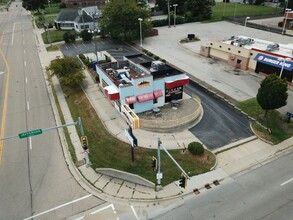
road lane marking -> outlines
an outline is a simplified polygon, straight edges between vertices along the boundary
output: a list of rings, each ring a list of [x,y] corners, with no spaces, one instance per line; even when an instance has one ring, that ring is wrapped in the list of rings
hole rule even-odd
[[[11,45],[13,45],[14,36],[15,26],[16,23],[13,24],[13,29],[11,41]]]
[[[27,84],[28,81],[27,76],[25,81]]]
[[[32,149],[32,140],[30,136],[29,138],[29,145],[31,151]]]
[[[5,63],[6,70],[7,70],[5,86],[5,92],[3,106],[2,116],[1,127],[0,139],[3,139],[4,137],[5,132],[6,116],[7,109],[8,95],[9,84],[10,72],[10,68],[8,63],[5,57],[1,48],[0,47],[0,52],[3,59]],[[0,140],[0,167],[2,162],[3,144],[3,140]],[[2,37],[1,41],[2,43],[2,39],[3,39]]]
[[[102,211],[111,207],[112,207],[113,210],[114,208],[113,204],[109,204],[111,205],[106,206],[95,211],[90,213],[92,215]]]
[[[0,42],[1,45],[2,43],[2,42],[5,31],[3,31],[2,34]]]
[[[56,210],[71,204],[85,199],[93,195],[91,194],[88,195],[80,198],[67,203],[61,205],[48,210],[32,216],[24,219],[25,220],[27,220],[32,219],[37,217],[48,213]]]
[[[292,181],[293,181],[293,178],[290,179],[286,181],[279,185],[283,186]]]
[[[136,217],[137,220],[139,220],[139,219],[135,210],[133,206],[131,204],[130,206],[133,212],[135,217]]]
[[[29,101],[27,101],[27,109],[29,112]]]
[[[24,51],[24,55],[26,53],[25,49]]]
[[[26,66],[26,61],[24,61],[24,65]]]

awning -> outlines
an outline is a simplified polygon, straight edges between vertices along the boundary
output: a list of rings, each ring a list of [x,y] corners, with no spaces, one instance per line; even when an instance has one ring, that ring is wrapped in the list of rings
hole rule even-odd
[[[141,103],[141,102],[145,102],[151,100],[155,99],[154,98],[153,92],[149,93],[148,93],[140,95],[137,96],[137,101]]]
[[[110,100],[116,100],[120,99],[120,97],[119,92],[115,86],[111,85],[112,86],[108,86],[104,87],[104,90],[106,95],[109,99]]]
[[[186,78],[184,78],[172,81],[166,81],[165,84],[165,89],[169,89],[181,86],[187,85],[189,82],[189,77],[186,76]]]
[[[257,56],[253,59],[256,60],[258,62],[266,64],[272,66],[280,68],[282,68],[282,67],[284,63],[284,69],[287,70],[292,71],[293,69],[293,62],[291,61],[285,61],[281,59],[277,57],[268,56],[263,54],[257,54]]]
[[[154,98],[162,97],[163,95],[163,94],[162,90],[155,90],[153,94],[154,94]]]
[[[125,98],[125,100],[127,104],[131,104],[136,103],[136,97],[134,96],[129,96]]]

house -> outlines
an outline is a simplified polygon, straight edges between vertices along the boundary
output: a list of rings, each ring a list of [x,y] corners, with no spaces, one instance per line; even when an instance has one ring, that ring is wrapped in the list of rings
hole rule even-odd
[[[85,29],[90,30],[97,30],[99,26],[98,25],[97,21],[101,13],[97,6],[94,6],[90,7],[80,8],[62,9],[60,12],[57,17],[55,21],[55,25],[56,29],[65,30],[74,30],[78,32],[80,32]]]
[[[67,8],[80,7],[97,6],[103,5],[108,1],[106,0],[63,0],[63,2],[66,6]]]

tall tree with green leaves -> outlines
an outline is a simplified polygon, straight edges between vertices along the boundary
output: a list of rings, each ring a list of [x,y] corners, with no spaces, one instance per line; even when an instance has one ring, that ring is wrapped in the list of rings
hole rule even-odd
[[[215,1],[213,0],[186,0],[184,4],[184,12],[186,19],[191,21],[196,20],[200,20],[207,19],[211,18],[212,14],[212,10],[211,5],[212,7],[215,3]]]
[[[56,59],[51,61],[50,65],[47,67],[47,71],[50,71],[51,75],[55,75],[64,85],[73,86],[79,85],[83,80],[85,76],[83,72],[83,67],[81,63],[75,58],[69,57],[63,57],[65,58]]]
[[[140,23],[138,18],[143,18],[142,25],[143,36],[146,36],[149,32],[151,28],[151,22],[149,21],[150,15],[150,11],[146,9],[142,8],[138,6],[136,0],[114,0],[116,1],[111,1],[104,6],[103,11],[103,16],[100,23],[101,24],[102,32],[105,34],[110,34],[111,37],[119,39],[128,41],[130,40],[139,39],[140,35]]]
[[[37,10],[39,13],[39,9],[44,9],[48,2],[47,0],[23,0],[22,2],[22,6],[28,10],[31,11]]]
[[[288,80],[279,78],[276,74],[272,74],[268,76],[261,82],[261,83],[256,97],[259,104],[264,111],[265,109],[265,116],[266,118],[268,110],[273,110],[284,106],[287,104],[288,92],[287,94],[288,86],[287,81]]]

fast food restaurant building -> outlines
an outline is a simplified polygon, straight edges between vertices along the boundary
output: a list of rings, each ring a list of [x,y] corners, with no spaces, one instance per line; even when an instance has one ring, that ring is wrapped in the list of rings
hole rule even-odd
[[[184,73],[172,67],[168,64],[161,61],[155,61],[148,57],[142,54],[138,54],[124,57],[124,60],[120,61],[97,65],[96,71],[98,75],[100,88],[118,111],[123,115],[133,128],[137,128],[139,121],[136,114],[141,112],[150,111],[154,109],[165,105],[173,100],[180,100],[183,96],[183,86],[189,83],[189,77]]]
[[[210,41],[210,43],[206,45],[202,45],[200,50],[200,54],[204,56],[214,58],[225,62],[228,64],[240,69],[245,70],[253,71],[257,73],[271,74],[275,73],[279,75],[282,72],[281,78],[286,78],[289,83],[292,83],[293,75],[293,44],[281,44],[250,37],[242,36],[234,37],[234,36],[229,39],[222,41]]]

